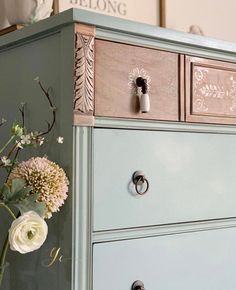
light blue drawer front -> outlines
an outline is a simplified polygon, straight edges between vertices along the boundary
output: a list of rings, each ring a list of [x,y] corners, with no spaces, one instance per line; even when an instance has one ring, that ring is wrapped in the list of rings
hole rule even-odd
[[[103,230],[181,222],[203,220],[236,216],[236,136],[232,135],[177,132],[166,132],[148,131],[95,129],[94,138],[94,230]],[[135,193],[134,186],[132,182],[132,174],[137,170],[143,170],[150,184],[150,190],[142,197]]]
[[[100,244],[94,245],[94,285],[93,290],[131,290],[132,283],[137,280],[143,281],[146,290],[232,290],[236,290],[236,277],[235,273],[236,265],[236,229],[226,229],[166,236]]]

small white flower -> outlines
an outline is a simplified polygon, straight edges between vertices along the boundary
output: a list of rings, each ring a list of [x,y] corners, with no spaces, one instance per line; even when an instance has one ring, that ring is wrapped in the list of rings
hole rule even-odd
[[[60,136],[56,139],[59,144],[63,144],[64,140],[64,139],[65,138]]]
[[[24,145],[29,145],[31,142],[31,138],[30,134],[26,134],[28,135],[22,135],[21,138],[21,144]]]
[[[7,122],[8,121],[4,118],[2,118],[0,123],[3,124]]]
[[[11,250],[21,252],[19,253],[23,254],[34,251],[40,248],[45,241],[48,233],[48,227],[44,219],[40,217],[35,211],[30,211],[25,213],[21,216],[15,220],[13,222],[9,231],[9,242]]]
[[[40,147],[41,146],[42,146],[44,142],[45,138],[43,137],[38,137],[37,141]]]
[[[40,78],[38,76],[33,79],[37,82],[41,81],[40,80]]]
[[[16,147],[22,149],[23,149],[23,147],[21,143],[21,141],[17,141],[16,139]]]
[[[36,146],[42,146],[44,144],[45,138],[41,136],[40,136],[39,132],[35,131],[36,132],[32,132],[28,135],[30,135],[30,139],[31,143],[32,144]]]
[[[9,159],[5,156],[4,156],[0,158],[2,159],[1,160],[5,167],[6,166],[11,166],[11,160]]]

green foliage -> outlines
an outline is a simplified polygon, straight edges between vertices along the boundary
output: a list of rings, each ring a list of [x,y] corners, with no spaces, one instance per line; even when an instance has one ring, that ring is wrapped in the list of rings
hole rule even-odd
[[[45,215],[46,209],[46,204],[43,202],[39,202],[38,199],[39,194],[30,194],[28,197],[15,204],[15,208],[16,207],[20,210],[21,214],[22,214],[29,211],[34,211],[37,213],[42,217]]]
[[[43,202],[39,202],[38,200],[39,194],[32,194],[31,191],[32,190],[30,186],[26,186],[25,181],[21,179],[13,179],[10,187],[6,182],[0,190],[0,200],[4,203],[9,206],[13,206],[19,209],[21,214],[22,214],[29,211],[34,211],[40,215],[43,218],[46,212],[46,204]]]

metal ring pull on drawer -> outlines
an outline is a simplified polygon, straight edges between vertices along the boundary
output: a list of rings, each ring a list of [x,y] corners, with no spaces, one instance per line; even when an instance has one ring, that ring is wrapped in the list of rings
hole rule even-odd
[[[143,195],[148,192],[149,188],[149,183],[147,179],[142,171],[138,171],[134,172],[132,179],[134,184],[135,184],[135,188],[136,192],[140,195]],[[141,191],[144,184],[145,184],[146,187],[144,191]]]
[[[131,290],[146,290],[144,287],[144,283],[142,281],[138,280],[134,282],[132,286]]]

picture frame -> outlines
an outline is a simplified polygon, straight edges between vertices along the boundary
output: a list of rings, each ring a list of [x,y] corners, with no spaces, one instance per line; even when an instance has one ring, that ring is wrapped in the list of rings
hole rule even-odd
[[[54,0],[54,13],[56,14],[71,8],[77,8],[99,13],[112,16],[119,17],[124,19],[136,21],[148,24],[160,26],[160,17],[161,13],[160,6],[160,0],[147,0],[143,1],[125,0],[63,0]]]
[[[226,5],[224,1],[206,0],[187,0],[160,0],[160,11],[161,9],[160,18],[160,25],[163,27],[180,31],[186,32],[190,32],[228,41],[236,42],[236,36],[234,30],[236,20],[235,19],[235,14],[236,4],[235,0],[228,0]]]

